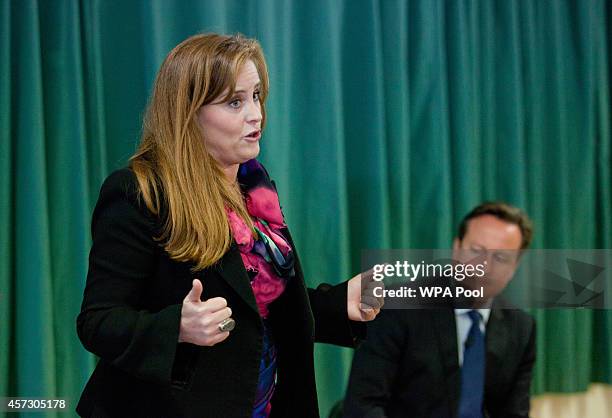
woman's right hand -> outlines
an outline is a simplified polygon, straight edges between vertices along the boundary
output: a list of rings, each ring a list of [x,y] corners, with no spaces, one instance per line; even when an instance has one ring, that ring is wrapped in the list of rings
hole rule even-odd
[[[192,288],[185,298],[182,305],[179,338],[179,342],[186,342],[202,346],[212,346],[226,339],[229,335],[229,331],[222,332],[218,325],[224,320],[231,317],[232,311],[227,305],[226,299],[221,297],[217,297],[202,301],[201,296],[203,290],[203,286],[200,280],[194,279],[192,283]]]

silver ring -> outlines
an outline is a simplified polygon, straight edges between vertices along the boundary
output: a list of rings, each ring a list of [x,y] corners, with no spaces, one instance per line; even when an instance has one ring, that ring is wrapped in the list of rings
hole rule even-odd
[[[231,331],[235,328],[235,324],[236,324],[235,320],[231,318],[227,318],[225,319],[219,323],[218,327],[221,332]]]

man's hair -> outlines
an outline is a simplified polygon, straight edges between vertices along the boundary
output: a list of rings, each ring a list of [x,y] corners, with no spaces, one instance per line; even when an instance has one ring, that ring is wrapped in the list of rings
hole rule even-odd
[[[458,238],[461,242],[467,231],[468,225],[470,220],[484,215],[491,215],[501,220],[518,226],[520,230],[522,239],[521,244],[521,249],[527,249],[531,242],[533,234],[533,225],[527,214],[520,209],[503,202],[496,201],[494,202],[485,202],[472,209],[462,220],[459,226],[458,234]]]

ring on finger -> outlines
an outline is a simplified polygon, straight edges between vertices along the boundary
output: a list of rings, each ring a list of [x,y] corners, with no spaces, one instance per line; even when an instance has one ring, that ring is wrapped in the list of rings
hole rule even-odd
[[[222,332],[232,331],[235,327],[235,323],[236,324],[235,320],[231,318],[226,318],[218,324],[218,329]]]

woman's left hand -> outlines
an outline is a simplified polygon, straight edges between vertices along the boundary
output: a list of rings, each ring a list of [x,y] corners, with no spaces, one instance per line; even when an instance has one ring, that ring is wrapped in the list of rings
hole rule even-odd
[[[355,276],[348,281],[347,298],[347,310],[349,319],[355,321],[371,321],[377,316],[384,303],[384,297],[374,297],[374,288],[385,288],[382,281],[378,282],[373,280],[372,269]],[[375,293],[382,295],[382,289]]]

